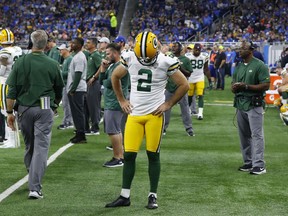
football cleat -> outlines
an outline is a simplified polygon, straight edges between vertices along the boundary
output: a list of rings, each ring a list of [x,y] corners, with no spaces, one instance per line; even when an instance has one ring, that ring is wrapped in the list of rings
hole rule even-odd
[[[8,29],[4,28],[6,29],[2,29],[0,33],[0,44],[13,44],[14,42],[14,35],[12,31]]]
[[[139,62],[143,65],[147,66],[152,65],[156,62],[158,55],[158,41],[156,36],[154,33],[147,31],[145,31],[140,33],[136,36],[135,41],[134,52]]]
[[[106,204],[105,208],[106,207],[107,208],[122,207],[126,206],[130,206],[131,202],[130,204],[130,198],[126,198],[120,195],[116,200],[110,203]]]

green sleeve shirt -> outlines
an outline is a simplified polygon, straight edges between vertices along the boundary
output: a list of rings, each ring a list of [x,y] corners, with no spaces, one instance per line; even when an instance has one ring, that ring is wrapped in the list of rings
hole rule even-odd
[[[121,62],[116,62],[118,63],[111,64],[105,72],[106,73],[100,73],[99,80],[100,78],[100,83],[103,83],[104,89],[104,109],[107,110],[117,110],[121,111],[122,110],[115,94],[112,86],[111,79],[112,74],[114,70],[120,63]],[[128,93],[129,77],[128,73],[123,77],[121,79],[122,90],[125,98],[127,97]]]
[[[101,64],[102,58],[98,52],[96,51],[95,51],[91,53],[88,58],[87,65],[87,77],[86,79],[88,80],[96,73],[99,68]]]
[[[49,96],[50,100],[51,108],[55,108],[58,106],[54,103],[55,99],[61,100],[62,96],[62,92],[64,85],[63,80],[61,75],[59,63],[45,55],[44,53],[40,52],[34,52],[23,56],[16,61],[10,74],[6,82],[9,87],[8,90],[7,98],[16,99],[19,105],[28,106],[40,106],[40,97],[45,96]]]
[[[66,86],[67,80],[69,69],[70,64],[73,57],[71,55],[69,56],[68,57],[64,59],[62,66],[62,68],[61,72],[64,83]]]
[[[248,85],[255,85],[263,83],[270,83],[270,76],[268,68],[263,62],[253,57],[253,58],[250,62],[246,64],[242,63],[239,63],[237,67],[235,69],[233,76],[233,83],[239,82],[243,82],[247,84]],[[265,95],[265,91],[261,92],[258,92],[246,90],[242,91],[235,94],[234,105],[237,109],[243,110],[247,111],[253,108],[253,106],[251,102],[252,96],[263,96]]]
[[[191,62],[186,56],[179,56],[178,58],[182,67],[187,70],[190,71],[190,75],[193,71],[193,70]],[[175,84],[171,78],[169,78],[166,85],[166,90],[170,92],[170,93],[174,93],[176,90],[178,86]]]

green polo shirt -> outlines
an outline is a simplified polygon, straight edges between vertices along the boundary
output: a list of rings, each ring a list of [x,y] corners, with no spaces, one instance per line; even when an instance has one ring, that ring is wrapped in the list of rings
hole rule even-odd
[[[87,66],[87,76],[86,80],[89,80],[97,71],[101,64],[102,58],[98,52],[97,51],[93,51],[95,52],[90,53],[88,57]]]
[[[62,92],[64,85],[63,80],[61,75],[59,63],[47,56],[42,52],[32,52],[32,53],[25,55],[21,57],[14,63],[13,68],[6,82],[9,87],[8,90],[7,98],[16,99],[19,105],[28,106],[40,106],[40,97],[45,96],[50,96],[51,109],[58,106],[54,103],[55,99],[60,100],[62,97]]]
[[[182,67],[187,70],[191,72],[191,74],[193,70],[191,62],[186,56],[179,56],[178,58],[179,62],[180,60],[181,66]],[[171,78],[169,78],[166,86],[166,90],[170,92],[170,93],[174,93],[176,90],[178,86],[175,84]],[[174,54],[169,54],[172,55]]]
[[[104,88],[104,109],[107,110],[116,110],[120,111],[122,110],[115,94],[113,90],[113,89],[111,81],[111,77],[114,70],[120,63],[121,62],[116,62],[118,63],[111,64],[105,72],[106,73],[100,73],[99,79],[101,84],[103,84]],[[122,90],[125,98],[127,98],[128,92],[129,81],[129,77],[128,73],[123,77],[121,79]]]
[[[106,57],[106,51],[102,51],[97,53],[101,54],[100,55],[102,59],[105,59]]]
[[[70,55],[69,56],[65,58],[62,65],[62,69],[61,72],[63,80],[65,85],[67,84],[67,81],[69,69],[70,64],[73,57]]]
[[[235,69],[233,76],[233,83],[239,82],[243,82],[247,84],[248,85],[256,85],[262,83],[270,83],[270,76],[268,68],[263,62],[253,57],[251,61],[250,62],[246,64],[242,63],[239,63]],[[265,95],[265,91],[261,92],[258,92],[246,90],[236,93],[235,96],[234,103],[234,107],[241,110],[247,111],[253,108],[252,104],[251,102],[252,96],[263,96]]]

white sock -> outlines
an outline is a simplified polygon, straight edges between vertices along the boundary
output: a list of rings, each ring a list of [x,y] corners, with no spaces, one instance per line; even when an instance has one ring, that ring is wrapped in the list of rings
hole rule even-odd
[[[199,108],[198,110],[198,114],[202,116],[203,114],[203,108]]]
[[[150,195],[154,195],[157,200],[157,193],[149,192],[148,198]]]
[[[282,99],[281,103],[282,101],[282,104],[287,104],[287,99]]]
[[[123,197],[128,198],[130,197],[130,189],[124,189],[122,188],[120,195]]]

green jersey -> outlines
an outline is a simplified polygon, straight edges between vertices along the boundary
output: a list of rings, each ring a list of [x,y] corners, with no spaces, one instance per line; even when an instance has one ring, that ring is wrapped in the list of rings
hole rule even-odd
[[[263,62],[253,57],[251,61],[248,63],[239,63],[235,69],[233,76],[233,83],[242,82],[246,83],[248,85],[256,85],[262,83],[270,83],[270,76],[268,68]],[[246,90],[236,93],[235,96],[234,103],[234,107],[241,110],[247,111],[253,108],[253,106],[251,102],[252,97],[255,96],[262,96],[262,98],[265,94],[265,91],[261,92],[258,92]]]
[[[97,71],[101,64],[102,58],[98,52],[97,51],[93,51],[95,52],[90,53],[88,58],[87,65],[87,78],[85,79],[89,80]]]
[[[188,71],[190,71],[192,73],[193,70],[191,62],[186,56],[179,56],[178,59],[180,62],[181,67],[182,67]],[[174,93],[176,91],[177,87],[177,85],[173,82],[171,78],[169,78],[166,86],[166,90],[170,92],[170,93]],[[174,56],[173,58],[178,58]],[[171,54],[170,55],[171,57]]]
[[[115,94],[113,90],[111,79],[112,74],[114,70],[120,63],[121,62],[116,62],[118,63],[111,64],[105,72],[106,73],[100,73],[99,79],[101,84],[103,84],[104,88],[104,109],[107,110],[117,110],[121,111],[122,110]],[[128,93],[129,77],[128,72],[121,80],[122,90],[125,98],[127,97]]]
[[[28,106],[40,106],[40,97],[45,96],[49,96],[51,108],[56,108],[55,99],[60,100],[62,97],[62,92],[64,85],[63,80],[61,75],[59,63],[45,55],[44,53],[40,52],[32,52],[32,53],[25,55],[20,58],[14,63],[12,71],[7,80],[6,83],[9,86],[8,91],[7,98],[16,99],[19,105]]]

